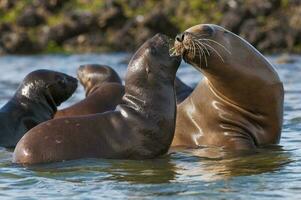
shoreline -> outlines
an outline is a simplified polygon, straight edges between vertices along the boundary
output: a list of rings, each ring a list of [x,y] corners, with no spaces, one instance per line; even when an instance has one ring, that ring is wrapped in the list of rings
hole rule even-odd
[[[212,23],[220,25],[239,35],[248,41],[260,51],[266,54],[281,53],[301,53],[301,1],[271,0],[244,0],[218,1],[196,0],[187,1],[175,0],[163,0],[159,2],[152,0],[73,0],[39,1],[33,0],[26,1],[6,0],[0,2],[0,54],[73,53],[84,53],[88,52],[107,53],[118,51],[133,52],[147,39],[160,32],[174,38],[176,34],[194,25],[201,23]]]

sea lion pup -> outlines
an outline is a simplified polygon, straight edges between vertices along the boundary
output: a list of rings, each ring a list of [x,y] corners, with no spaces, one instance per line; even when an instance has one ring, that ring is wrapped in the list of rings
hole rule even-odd
[[[174,79],[181,60],[180,56],[174,57],[169,56],[169,41],[168,37],[158,33],[157,35],[145,42],[134,55],[129,64],[127,71],[125,83],[125,93],[122,104],[119,104],[116,110],[98,114],[74,117],[54,119],[39,125],[28,132],[20,141],[17,145],[13,157],[13,162],[31,164],[52,162],[75,159],[86,158],[142,159],[153,158],[167,152],[172,141],[175,127],[176,107],[174,88]]]
[[[33,127],[52,118],[58,106],[72,95],[77,86],[77,80],[74,78],[63,73],[47,70],[37,70],[30,73],[25,77],[12,98],[0,109],[0,146],[11,148],[14,147],[24,134]]]
[[[175,135],[172,146],[198,147],[203,146],[220,147],[230,150],[246,150],[261,146],[273,144],[277,144],[280,139],[283,117],[283,100],[284,96],[283,85],[272,65],[253,47],[245,40],[231,32],[217,25],[201,24],[192,27],[176,37],[175,46],[175,55],[181,54],[186,62],[190,64],[198,70],[204,75],[204,79],[199,83],[192,93],[183,103],[178,106],[178,110]]]
[[[54,118],[58,118],[70,116],[75,116],[91,114],[100,113],[113,110],[115,109],[117,105],[121,103],[122,96],[124,95],[124,86],[122,86],[122,82],[118,74],[110,67],[105,65],[91,64],[83,65],[78,68],[77,75],[80,82],[84,87],[86,94],[86,98],[64,109],[57,111]]]
[[[83,65],[78,68],[77,72],[77,76],[80,81],[80,82],[84,87],[86,94],[86,96],[88,96],[92,93],[100,86],[105,82],[109,82],[122,84],[122,83],[121,79],[117,73],[114,69],[106,65],[94,64],[86,64],[88,65]]]

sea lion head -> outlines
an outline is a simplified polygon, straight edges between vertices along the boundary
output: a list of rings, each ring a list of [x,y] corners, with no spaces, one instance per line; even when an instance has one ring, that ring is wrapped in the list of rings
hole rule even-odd
[[[178,55],[182,55],[183,59],[188,63],[194,66],[198,70],[209,68],[215,65],[225,65],[233,60],[232,55],[236,49],[243,49],[239,47],[239,41],[241,38],[227,30],[222,27],[216,25],[210,24],[201,24],[192,27],[177,35],[175,41],[174,48],[172,49],[174,54]]]
[[[29,99],[36,101],[43,101],[45,98],[47,102],[55,111],[57,106],[58,106],[72,95],[77,87],[77,79],[70,76],[66,74],[54,71],[43,69],[37,70],[30,73],[26,76],[19,88],[17,93],[24,96]]]
[[[144,43],[138,50],[132,58],[129,64],[128,71],[127,69],[126,83],[132,83],[129,85],[139,85],[139,88],[143,88],[146,82],[148,86],[156,84],[163,84],[169,81],[172,81],[172,85],[175,78],[175,75],[181,61],[181,56],[170,56],[169,52],[170,42],[169,38],[162,34],[157,34],[151,38]]]
[[[97,86],[102,83],[107,82],[112,82],[122,84],[122,82],[119,76],[115,70],[109,66],[96,64],[85,64],[87,65],[82,65],[78,68],[77,72],[77,76],[80,81],[80,83],[84,86],[85,90],[87,96],[96,89]]]
[[[178,34],[172,50],[175,55],[181,55],[185,61],[201,72],[213,83],[212,81],[219,82],[222,80],[228,85],[230,80],[232,83],[238,77],[242,80],[244,80],[254,86],[258,82],[260,86],[263,82],[271,84],[279,82],[279,78],[276,72],[270,63],[266,60],[264,56],[245,40],[237,35],[220,26],[211,24],[199,24],[188,29],[182,33]],[[243,85],[240,89],[244,89]]]

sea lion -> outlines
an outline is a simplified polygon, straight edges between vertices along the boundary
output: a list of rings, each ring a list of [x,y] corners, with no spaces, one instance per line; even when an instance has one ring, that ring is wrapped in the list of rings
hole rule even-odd
[[[193,88],[192,88],[184,83],[180,78],[176,77],[174,85],[175,85],[176,96],[177,104],[179,104],[185,100],[193,91]]]
[[[84,87],[86,94],[86,98],[64,109],[57,111],[54,118],[58,118],[70,116],[75,116],[91,114],[100,113],[108,111],[114,110],[119,103],[121,103],[122,96],[124,95],[124,87],[120,78],[118,74],[110,67],[105,65],[91,64],[80,66],[77,71],[77,76],[81,83]]]
[[[120,78],[118,74],[110,67],[105,65],[93,64],[87,64],[79,67],[77,74],[78,78],[83,86],[86,92],[86,98],[64,109],[57,111],[54,118],[58,118],[72,116],[78,116],[83,115],[100,113],[114,110],[117,105],[121,103],[122,97],[124,94],[124,87]],[[187,96],[189,96],[193,89],[184,83],[176,76],[175,83],[175,87],[177,104],[181,103]]]
[[[204,75],[204,79],[199,83],[190,96],[178,106],[178,113],[176,123],[175,137],[171,146],[199,147],[201,146],[218,147],[229,150],[249,150],[258,147],[278,143],[280,139],[283,117],[283,102],[284,96],[283,85],[272,65],[267,61],[265,57],[246,41],[233,33],[217,25],[205,24],[201,24],[192,27],[177,36],[174,46],[176,55],[182,55],[184,60],[190,64]]]
[[[105,65],[95,64],[86,64],[88,65],[83,65],[78,68],[77,72],[77,76],[80,81],[80,82],[84,87],[87,96],[95,91],[99,86],[105,82],[109,82],[122,84],[121,78],[119,76],[115,70],[109,66]]]
[[[172,141],[175,127],[176,107],[174,88],[174,81],[176,73],[181,61],[181,57],[169,55],[169,40],[167,36],[158,34],[153,37],[144,43],[134,55],[129,64],[127,71],[125,82],[125,95],[115,111],[109,111],[104,113],[74,117],[54,119],[39,125],[32,129],[21,139],[17,145],[13,155],[13,162],[30,164],[52,162],[75,159],[86,158],[142,159],[153,158],[167,152]]]
[[[24,79],[13,96],[0,110],[0,146],[11,148],[14,147],[24,134],[33,127],[52,118],[57,109],[60,104],[71,96],[77,87],[77,80],[74,78],[63,73],[47,70],[37,70],[28,74]]]

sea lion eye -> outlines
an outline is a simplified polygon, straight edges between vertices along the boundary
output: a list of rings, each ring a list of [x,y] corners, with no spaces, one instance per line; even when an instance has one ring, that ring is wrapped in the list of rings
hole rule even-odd
[[[58,82],[60,85],[65,86],[67,85],[67,83],[65,79],[60,79]]]
[[[202,27],[202,30],[205,34],[212,35],[214,31],[213,28],[207,25],[206,25]]]

